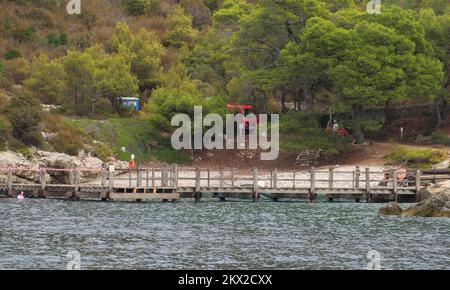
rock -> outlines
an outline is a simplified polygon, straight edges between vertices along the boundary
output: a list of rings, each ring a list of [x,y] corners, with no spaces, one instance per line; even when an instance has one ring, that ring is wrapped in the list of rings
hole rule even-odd
[[[43,150],[32,149],[33,156],[30,160],[26,158],[21,154],[10,151],[0,152],[0,167],[4,167],[9,166],[17,168],[23,167],[26,168],[36,168],[42,166],[42,167],[64,169],[75,168],[88,169],[101,169],[103,163],[100,159],[90,156],[78,157],[72,156],[62,153],[42,151]],[[14,176],[20,179],[20,181],[37,182],[38,178],[36,173],[28,170],[15,169]],[[46,177],[48,183],[52,183],[50,179],[54,179],[57,182],[69,183],[69,172],[52,172]],[[97,178],[99,174],[96,172],[83,172],[80,177],[86,179]],[[125,165],[119,160],[119,166],[123,166],[120,168],[127,168],[127,164],[125,161]]]
[[[450,189],[443,189],[443,191],[439,193],[432,195],[429,199],[424,200],[417,204],[404,210],[401,216],[410,216],[431,217],[450,217],[449,213],[450,209],[447,207],[450,199]]]
[[[29,160],[22,155],[22,154],[10,151],[0,152],[0,167],[26,168],[35,167]],[[16,170],[14,171],[14,175],[24,180],[32,181],[36,178],[34,172],[23,170]]]
[[[128,162],[119,160],[114,160],[116,161],[113,161],[114,168],[117,169],[127,169],[128,167]]]
[[[320,157],[321,152],[320,148],[319,150],[305,150],[299,153],[297,157],[296,156],[296,160],[295,164],[301,166],[307,166],[315,164]]]
[[[402,209],[397,202],[389,202],[386,206],[379,209],[379,214],[382,215],[401,215],[403,210]]]
[[[57,135],[56,133],[52,133],[42,132],[42,134],[43,138],[47,141],[52,139],[56,137]]]
[[[450,164],[450,160],[447,159],[445,160],[440,163],[435,165],[434,167],[437,169],[445,169],[449,168]]]

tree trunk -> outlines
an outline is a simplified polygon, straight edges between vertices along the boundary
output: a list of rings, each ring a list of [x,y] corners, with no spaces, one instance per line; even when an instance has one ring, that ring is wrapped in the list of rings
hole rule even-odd
[[[294,110],[297,111],[298,111],[298,96],[299,92],[298,94],[294,92],[293,96]]]
[[[283,90],[280,97],[281,111],[282,112],[286,112],[286,95],[284,90]]]
[[[263,92],[263,113],[266,114],[267,112],[267,98],[265,92]]]
[[[442,105],[441,116],[443,120],[445,120],[447,116],[448,112],[448,102],[444,97],[442,101]]]
[[[388,122],[390,122],[391,117],[389,112],[390,106],[391,101],[389,100],[385,102],[384,111],[384,122],[383,122],[385,126]]]
[[[310,87],[306,86],[303,91],[306,104],[306,112],[309,113],[314,113],[315,106],[314,99],[312,92]]]
[[[79,89],[75,88],[75,97],[74,95],[75,99],[74,101],[76,102],[74,102],[76,106],[78,103],[78,90]]]
[[[356,144],[360,144],[364,143],[364,133],[362,132],[361,125],[361,120],[363,116],[363,107],[360,105],[353,105],[352,109],[353,113],[353,136]]]
[[[442,124],[441,108],[440,103],[441,103],[440,98],[436,98],[435,100],[435,104],[436,122],[436,129],[440,128]]]

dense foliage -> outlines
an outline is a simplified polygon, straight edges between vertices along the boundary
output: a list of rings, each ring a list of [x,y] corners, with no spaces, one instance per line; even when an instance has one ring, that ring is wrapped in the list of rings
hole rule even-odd
[[[119,96],[139,96],[146,116],[159,128],[169,130],[170,117],[177,113],[192,114],[194,105],[205,105],[206,111],[224,113],[227,101],[253,104],[258,112],[275,112],[293,110],[302,114],[285,115],[284,147],[292,150],[318,147],[331,153],[340,152],[341,140],[322,131],[316,117],[318,113],[351,111],[353,116],[349,125],[357,143],[364,142],[365,108],[391,106],[406,101],[411,103],[432,102],[436,103],[436,127],[440,126],[446,112],[449,97],[450,5],[447,0],[382,0],[382,14],[369,14],[366,10],[367,1],[357,0],[188,0],[174,1],[152,0],[123,0],[114,5],[105,0],[84,1],[81,16],[60,16],[66,1],[53,0],[13,1],[0,0],[3,10],[0,14],[0,86],[17,94],[8,108],[13,136],[28,143],[39,143],[33,135],[40,115],[23,102],[37,105],[36,99],[45,104],[62,105],[61,112],[83,116],[114,114],[120,112],[114,104]],[[295,125],[309,122],[315,123],[306,129]],[[28,125],[22,124],[21,116],[32,119]],[[331,148],[333,142],[339,146]]]

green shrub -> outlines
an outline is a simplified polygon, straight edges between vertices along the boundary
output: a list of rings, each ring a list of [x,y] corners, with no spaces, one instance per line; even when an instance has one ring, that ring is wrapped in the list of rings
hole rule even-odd
[[[50,132],[56,135],[48,140],[48,141],[55,151],[64,153],[75,156],[84,148],[84,144],[90,141],[80,129],[72,125],[67,122],[61,117],[57,115],[47,113],[43,115],[43,120],[45,131]]]
[[[20,52],[19,51],[15,49],[13,49],[6,51],[3,56],[6,60],[10,60],[21,57],[22,56]]]
[[[25,17],[37,20],[39,24],[39,27],[45,27],[49,28],[53,27],[53,23],[50,16],[50,12],[44,9],[40,8],[34,8],[28,12],[27,11],[24,15]]]
[[[48,44],[53,46],[56,47],[59,45],[59,40],[58,36],[54,33],[51,33],[47,35],[47,40]]]
[[[6,118],[0,117],[0,151],[5,150],[5,146],[8,139],[10,135],[11,131],[11,126],[7,119]]]
[[[23,147],[19,147],[16,151],[18,153],[22,154],[25,158],[30,159],[31,159],[33,155],[32,156],[32,152],[29,147],[24,146]]]
[[[7,111],[7,115],[12,127],[12,133],[13,137],[23,142],[27,145],[32,145],[39,146],[42,142],[42,137],[39,126],[42,117],[41,106],[38,100],[28,93],[24,92],[24,93],[14,96],[11,100],[6,110]]]
[[[68,44],[68,37],[66,33],[62,33],[59,35],[58,42],[59,45],[63,45],[63,46]]]
[[[433,164],[437,164],[443,161],[447,158],[446,152],[441,150],[434,150],[430,148],[420,149],[412,149],[405,147],[400,146],[395,148],[392,152],[385,156],[385,160],[391,163],[399,162],[404,163],[413,164],[417,167],[422,168],[430,168]]]
[[[13,151],[21,154],[25,157],[29,159],[32,157],[32,153],[30,149],[21,141],[15,138],[11,137],[8,141],[8,145],[9,149]]]
[[[30,41],[35,33],[36,33],[36,29],[35,28],[30,26],[31,27],[24,28],[18,27],[14,30],[13,35],[13,37],[19,41],[23,42],[24,41]]]
[[[280,116],[280,148],[287,151],[316,150],[320,149],[327,156],[337,155],[346,151],[350,141],[349,137],[343,137],[321,128],[318,119],[314,115],[296,112],[290,112]]]
[[[93,150],[94,156],[104,161],[105,161],[110,157],[112,156],[112,152],[111,148],[107,145],[103,143],[96,143],[94,146]]]
[[[123,4],[127,13],[127,14],[135,16],[142,15],[147,15],[151,13],[153,13],[159,10],[158,3],[154,0],[123,0]]]
[[[448,146],[450,146],[450,138],[446,133],[441,130],[437,130],[431,134],[431,136],[433,143],[440,144]]]

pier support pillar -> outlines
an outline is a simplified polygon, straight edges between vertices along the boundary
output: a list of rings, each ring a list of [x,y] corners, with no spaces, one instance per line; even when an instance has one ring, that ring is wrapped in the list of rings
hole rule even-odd
[[[195,202],[200,202],[200,201],[202,197],[202,193],[200,192],[196,192],[198,191],[194,192],[194,196]]]
[[[12,177],[12,173],[13,173],[11,168],[8,168],[7,175],[7,195],[10,197],[14,196],[13,195]]]

